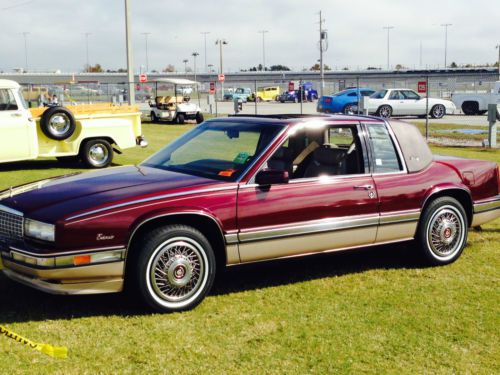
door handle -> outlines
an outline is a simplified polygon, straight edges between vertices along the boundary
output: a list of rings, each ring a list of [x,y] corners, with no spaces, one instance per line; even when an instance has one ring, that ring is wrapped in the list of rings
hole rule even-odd
[[[13,117],[22,117],[22,114],[20,113],[14,113],[10,115]]]
[[[356,190],[372,190],[373,188],[373,186],[368,184],[366,185],[357,185],[353,187],[355,191]]]

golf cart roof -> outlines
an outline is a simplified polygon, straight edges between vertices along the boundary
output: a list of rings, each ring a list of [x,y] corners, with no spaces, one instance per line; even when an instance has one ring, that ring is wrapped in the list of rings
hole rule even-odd
[[[194,85],[198,84],[198,82],[186,79],[178,78],[159,78],[155,80],[152,82],[156,82],[167,83],[177,85]]]

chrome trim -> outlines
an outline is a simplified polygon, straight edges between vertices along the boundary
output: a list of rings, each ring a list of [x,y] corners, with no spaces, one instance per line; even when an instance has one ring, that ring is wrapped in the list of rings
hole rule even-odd
[[[23,254],[25,255],[32,256],[40,258],[45,258],[57,256],[61,255],[63,256],[74,255],[78,255],[84,253],[96,253],[106,251],[114,251],[123,250],[127,249],[123,246],[96,248],[87,249],[70,251],[45,254],[33,253],[26,250],[20,249],[13,246],[9,246],[9,249]]]
[[[379,214],[374,214],[372,215],[360,215],[355,218],[351,217],[333,218],[324,219],[305,222],[299,225],[286,225],[275,228],[244,232],[240,232],[239,239],[242,243],[246,242],[257,241],[268,239],[273,239],[292,236],[303,235],[347,229],[351,229],[369,226],[376,226],[379,222]]]
[[[24,215],[23,213],[19,211],[3,205],[1,203],[0,205],[0,210],[1,210],[14,215],[24,217]]]
[[[494,210],[500,209],[500,194],[486,201],[479,202],[474,204],[473,207],[474,213],[481,213]]]
[[[229,244],[234,244],[238,243],[238,234],[236,233],[232,234],[227,234],[223,237],[225,237],[226,244],[231,245]]]
[[[158,196],[132,201],[127,202],[113,205],[99,209],[94,210],[86,212],[81,214],[75,215],[65,219],[65,221],[73,220],[81,217],[93,215],[98,213],[132,205],[160,200],[170,198],[186,196],[194,194],[198,194],[202,193],[222,191],[229,190],[236,190],[238,186],[233,186],[229,187],[209,188],[205,189],[193,190],[185,192],[166,194]]]
[[[398,223],[405,222],[418,221],[421,213],[419,209],[415,210],[398,211],[385,213],[380,215],[380,220],[379,225],[385,225]]]

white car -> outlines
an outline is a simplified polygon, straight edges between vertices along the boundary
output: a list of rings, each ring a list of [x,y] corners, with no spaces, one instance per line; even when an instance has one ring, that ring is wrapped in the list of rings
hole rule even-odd
[[[368,112],[384,118],[388,118],[392,116],[426,116],[426,98],[421,96],[413,90],[401,88],[403,89],[384,89],[376,92],[370,96],[368,104]],[[437,119],[441,118],[446,114],[453,114],[456,109],[454,103],[448,100],[429,98],[428,102],[428,107],[430,116]]]

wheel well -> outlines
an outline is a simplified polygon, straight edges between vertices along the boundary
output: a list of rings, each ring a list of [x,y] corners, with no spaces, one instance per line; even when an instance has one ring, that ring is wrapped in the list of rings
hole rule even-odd
[[[130,239],[128,249],[130,251],[134,249],[134,244],[145,234],[159,227],[176,224],[181,224],[193,227],[203,234],[211,244],[215,254],[216,260],[216,265],[218,269],[225,267],[226,263],[226,258],[225,243],[223,235],[219,226],[214,220],[204,215],[192,214],[181,214],[159,217],[151,220],[139,226]],[[131,254],[127,254],[127,258],[129,258]]]
[[[98,136],[96,137],[92,137],[83,139],[80,144],[79,151],[81,151],[81,147],[88,141],[93,140],[105,140],[112,145],[117,143],[110,137],[108,136],[104,136],[100,137]]]
[[[473,216],[473,207],[471,198],[469,194],[465,190],[459,189],[449,189],[440,191],[428,197],[421,212],[424,212],[428,205],[433,201],[438,198],[443,197],[451,197],[457,200],[463,207],[465,211],[467,216],[468,226],[470,226],[472,222]]]

